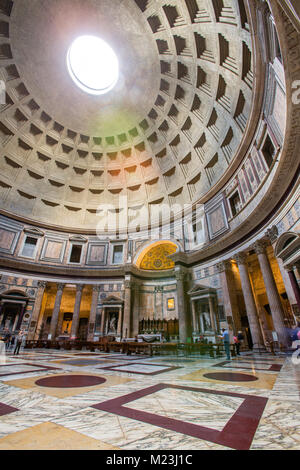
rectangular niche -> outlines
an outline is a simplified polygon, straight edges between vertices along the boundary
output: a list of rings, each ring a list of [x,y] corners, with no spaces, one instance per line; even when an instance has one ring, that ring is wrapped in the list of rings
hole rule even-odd
[[[211,240],[216,238],[225,232],[229,229],[225,206],[225,202],[223,194],[220,194],[212,200],[205,204],[205,213],[207,224],[209,236]]]
[[[27,235],[25,238],[22,249],[21,250],[20,256],[28,258],[34,259],[36,255],[38,243],[38,238],[33,236]]]
[[[113,245],[112,250],[112,264],[114,265],[118,265],[123,264],[123,257],[124,245],[120,244],[121,245]]]
[[[106,265],[107,264],[107,260],[108,244],[106,243],[99,243],[95,242],[93,243],[89,243],[88,248],[87,261],[87,265],[98,266]]]
[[[4,227],[2,223],[0,221],[0,252],[9,253],[9,254],[13,254],[17,244],[20,234],[20,230],[8,227]]]
[[[62,263],[66,247],[67,240],[66,239],[62,240],[51,238],[46,238],[44,244],[41,255],[40,260],[43,261],[51,261],[59,263]]]
[[[238,189],[233,194],[233,195],[228,198],[231,211],[233,217],[240,211],[242,206],[241,201],[241,200]]]
[[[69,256],[69,261],[67,261],[71,264],[80,264],[82,260],[83,249],[83,245],[81,244],[72,243]]]

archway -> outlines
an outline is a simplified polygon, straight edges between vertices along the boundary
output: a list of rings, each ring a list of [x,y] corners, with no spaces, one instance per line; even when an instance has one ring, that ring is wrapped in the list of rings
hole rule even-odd
[[[0,299],[0,330],[8,329],[11,332],[17,331],[20,329],[25,311],[28,303],[28,298],[24,292],[20,291],[10,291],[5,293],[1,294]]]

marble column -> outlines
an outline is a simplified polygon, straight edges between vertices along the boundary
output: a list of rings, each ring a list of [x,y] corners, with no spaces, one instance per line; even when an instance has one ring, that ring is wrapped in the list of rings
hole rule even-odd
[[[200,322],[199,330],[201,334],[204,334],[205,332],[205,328],[203,316],[203,313],[200,313],[199,318],[199,324]]]
[[[290,281],[294,294],[299,310],[300,313],[300,290],[298,282],[295,275],[293,266],[288,266],[286,267]]]
[[[122,332],[122,315],[123,311],[122,307],[119,307],[118,323],[117,326],[117,337],[121,338]]]
[[[214,305],[214,301],[213,297],[209,296],[209,308],[211,323],[211,327],[214,332],[216,332],[217,331],[216,326],[215,312]]]
[[[61,304],[63,294],[63,290],[65,286],[65,284],[59,283],[57,286],[57,290],[54,307],[53,309],[50,327],[50,331],[51,339],[55,340],[58,321]]]
[[[82,297],[82,293],[84,286],[85,285],[78,285],[76,289],[75,302],[72,321],[70,337],[71,339],[75,339],[76,338],[78,334],[78,330],[80,313],[80,308]]]
[[[271,312],[274,326],[276,332],[278,336],[279,343],[281,343],[285,346],[288,346],[288,341],[287,332],[284,323],[284,312],[279,295],[273,274],[266,251],[266,247],[264,241],[257,241],[253,246],[258,257],[259,263],[263,278],[265,286]]]
[[[175,276],[177,283],[177,295],[178,311],[179,333],[179,340],[184,343],[188,340],[186,339],[191,336],[192,330],[191,320],[188,316],[186,300],[184,285],[184,282],[186,278],[186,274],[179,267],[175,271]]]
[[[92,287],[92,296],[90,312],[89,319],[87,340],[89,341],[93,341],[94,337],[96,318],[97,308],[99,293],[99,287],[100,286],[96,285]]]
[[[223,297],[224,312],[228,323],[229,329],[233,328],[236,332],[237,331],[241,330],[241,322],[240,309],[236,292],[236,285],[232,270],[232,265],[230,260],[226,260],[217,264],[217,269],[220,274],[220,278],[221,282]]]
[[[246,254],[240,253],[236,255],[235,254],[234,259],[237,263],[239,271],[243,295],[246,308],[250,331],[252,336],[253,348],[254,350],[259,349],[265,349],[262,332],[260,327],[256,305],[250,279],[246,260],[247,258]]]
[[[155,290],[156,294],[155,296],[156,300],[155,310],[156,312],[156,320],[162,320],[163,318],[163,286],[156,286]]]
[[[281,273],[282,278],[285,288],[288,299],[291,306],[297,304],[300,312],[300,290],[294,271],[294,266],[290,265],[284,267],[283,260],[280,258],[276,257],[277,262]],[[276,226],[272,226],[271,228],[267,230],[265,235],[269,239],[275,254],[276,245],[279,235],[278,230]]]
[[[139,332],[139,313],[140,297],[139,286],[136,282],[133,285],[133,308],[132,329],[132,337],[135,337]]]
[[[37,329],[38,321],[42,304],[44,294],[46,286],[46,281],[38,281],[38,287],[36,296],[33,310],[30,323],[29,331],[27,336],[27,340],[33,340]]]
[[[104,328],[105,330],[105,323],[106,311],[105,307],[102,307],[101,312],[100,330],[100,335],[103,336],[105,335]]]
[[[122,336],[123,338],[127,338],[131,337],[131,286],[131,282],[130,275],[124,282],[125,291],[124,300],[124,306],[123,327],[123,332]]]
[[[195,301],[193,300],[191,300],[191,304],[192,320],[193,332],[196,333],[197,331],[197,323],[196,316]]]

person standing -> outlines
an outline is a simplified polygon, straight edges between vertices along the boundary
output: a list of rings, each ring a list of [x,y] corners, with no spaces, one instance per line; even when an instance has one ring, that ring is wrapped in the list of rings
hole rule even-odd
[[[21,347],[24,336],[24,334],[22,330],[21,330],[18,335],[15,339],[15,344],[14,355],[18,355],[19,353],[20,347]]]
[[[11,335],[8,329],[5,329],[5,334],[4,339],[6,348],[6,352],[8,350],[10,345]]]
[[[240,348],[244,339],[244,337],[241,331],[238,331],[238,333],[235,337],[234,335],[234,340],[236,351],[236,353],[239,357],[240,355]]]
[[[222,328],[222,335],[220,336],[219,337],[223,339],[224,347],[225,347],[225,351],[227,356],[227,360],[231,360],[230,351],[230,344],[229,331],[224,328]]]

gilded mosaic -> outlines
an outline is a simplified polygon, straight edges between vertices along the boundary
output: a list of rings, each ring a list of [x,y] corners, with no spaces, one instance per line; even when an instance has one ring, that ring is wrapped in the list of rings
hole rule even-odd
[[[170,269],[174,268],[175,264],[168,256],[176,252],[177,248],[176,246],[172,244],[165,243],[155,246],[146,253],[141,262],[140,267],[141,269],[150,270],[163,270]]]

